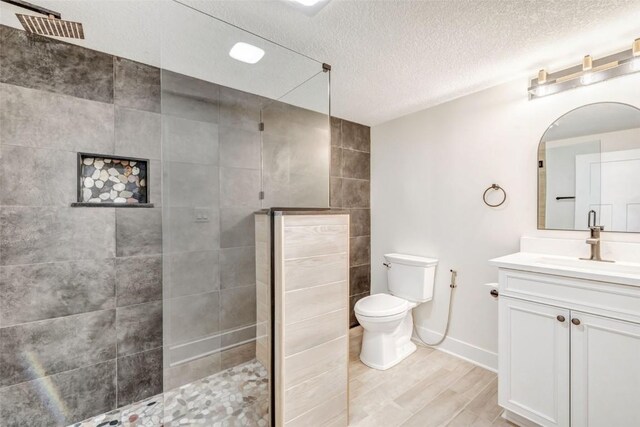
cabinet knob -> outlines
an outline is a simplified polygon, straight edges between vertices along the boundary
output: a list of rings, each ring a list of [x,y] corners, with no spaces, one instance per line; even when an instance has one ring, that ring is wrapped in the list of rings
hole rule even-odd
[[[495,289],[493,289],[490,291],[490,295],[495,298],[497,298],[499,295],[499,291]]]
[[[580,325],[581,323],[579,319],[578,318],[574,318],[570,321],[575,325]]]
[[[563,315],[558,315],[557,318],[558,321],[561,322],[565,322],[566,319],[565,318]]]

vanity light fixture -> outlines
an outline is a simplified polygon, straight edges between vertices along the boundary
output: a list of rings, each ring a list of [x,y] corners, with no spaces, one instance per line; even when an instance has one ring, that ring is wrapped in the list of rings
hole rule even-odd
[[[549,73],[545,70],[540,70],[537,77],[532,79],[528,90],[530,99],[542,97],[572,89],[605,81],[609,79],[635,73],[640,71],[640,38],[634,41],[631,48],[602,58],[594,58],[590,55],[585,56],[581,64],[556,72]]]
[[[583,59],[582,66],[582,74],[580,78],[582,84],[587,85],[593,83],[593,60],[590,55],[586,55]]]
[[[539,85],[543,85],[547,83],[548,74],[545,69],[541,69],[538,73],[538,81]]]
[[[538,85],[535,89],[535,93],[537,97],[546,95],[547,90],[548,86],[545,84],[547,84],[548,74],[545,69],[541,69],[538,73]]]
[[[266,52],[262,49],[250,44],[242,42],[238,42],[233,46],[229,52],[229,55],[236,60],[250,64],[254,64],[261,60],[265,53]]]

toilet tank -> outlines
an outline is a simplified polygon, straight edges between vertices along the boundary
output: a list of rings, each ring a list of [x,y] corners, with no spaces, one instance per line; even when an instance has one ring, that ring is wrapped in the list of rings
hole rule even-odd
[[[418,256],[399,254],[384,254],[387,263],[388,285],[390,294],[414,302],[423,302],[430,301],[433,297],[433,293],[435,277],[435,271],[438,261],[437,259],[427,258]]]

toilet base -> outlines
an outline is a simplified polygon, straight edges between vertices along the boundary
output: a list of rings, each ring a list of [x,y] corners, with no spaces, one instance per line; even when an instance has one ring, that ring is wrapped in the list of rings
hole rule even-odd
[[[380,370],[386,370],[398,364],[418,349],[411,340],[411,336],[413,331],[413,320],[411,310],[409,310],[399,322],[395,320],[395,325],[389,321],[390,328],[387,328],[385,322],[374,324],[369,323],[367,318],[360,316],[358,317],[364,329],[363,333],[362,344],[360,355],[360,360],[366,365],[372,368]],[[380,325],[385,325],[385,327],[380,327]]]
[[[417,350],[417,346],[413,342],[409,342],[404,345],[398,351],[398,356],[396,359],[389,362],[384,365],[379,365],[364,358],[362,352],[360,355],[360,359],[362,363],[369,367],[379,370],[386,370],[398,364],[410,355]]]

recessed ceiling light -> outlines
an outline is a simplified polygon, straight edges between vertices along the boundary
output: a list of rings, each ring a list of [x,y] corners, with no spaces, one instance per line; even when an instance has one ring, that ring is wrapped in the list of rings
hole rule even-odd
[[[251,64],[254,64],[261,60],[265,53],[265,51],[257,47],[247,43],[242,42],[238,42],[230,49],[229,55],[233,58],[239,61]]]
[[[290,0],[292,1],[308,7],[314,6],[316,4],[322,0]]]
[[[329,3],[330,0],[282,0],[282,2],[285,2],[292,7],[296,8],[301,12],[308,16],[313,16],[316,14]]]

